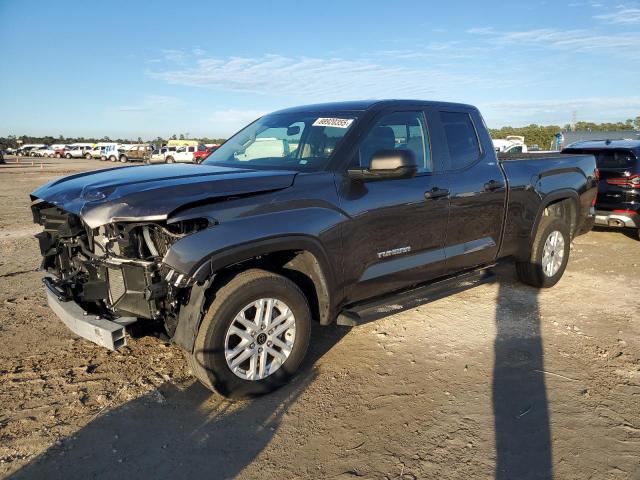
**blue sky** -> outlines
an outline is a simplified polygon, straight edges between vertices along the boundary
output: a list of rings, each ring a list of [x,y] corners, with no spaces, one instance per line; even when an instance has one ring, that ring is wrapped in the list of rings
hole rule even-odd
[[[569,0],[563,1],[365,1],[181,2],[0,0],[0,134],[102,135],[150,138],[188,132],[192,136],[226,136],[265,112],[297,104],[368,98],[415,98],[467,102],[480,107],[489,126],[570,122],[575,110],[578,120],[611,121],[640,116],[640,1]]]

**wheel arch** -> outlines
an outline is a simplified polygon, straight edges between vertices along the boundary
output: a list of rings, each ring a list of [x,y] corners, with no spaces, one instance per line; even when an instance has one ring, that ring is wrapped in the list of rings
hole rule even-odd
[[[552,215],[563,218],[568,218],[568,222],[572,237],[577,227],[577,221],[579,214],[579,196],[576,191],[569,189],[563,189],[551,193],[545,196],[538,209],[530,234],[531,242],[543,217]]]
[[[319,241],[310,237],[297,236],[257,241],[231,248],[204,261],[192,277],[196,283],[191,289],[189,302],[181,308],[172,341],[191,353],[204,314],[215,297],[216,292],[239,273],[252,268],[258,268],[282,275],[293,281],[302,291],[307,298],[313,317],[322,325],[329,325],[335,317],[335,300],[338,296],[334,273],[327,255]]]

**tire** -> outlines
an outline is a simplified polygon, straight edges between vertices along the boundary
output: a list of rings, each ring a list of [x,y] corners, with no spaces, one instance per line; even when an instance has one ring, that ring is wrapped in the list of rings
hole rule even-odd
[[[171,157],[167,157],[165,161],[167,163],[175,163],[175,162],[174,158],[170,156]]]
[[[569,258],[571,237],[569,227],[567,223],[561,219],[556,217],[543,217],[538,227],[532,246],[530,259],[525,262],[516,262],[516,268],[519,279],[524,283],[539,288],[549,288],[555,285],[561,278],[566,268]],[[551,267],[551,270],[544,268],[550,264],[545,259],[545,245],[548,240],[553,244],[552,234],[560,235],[563,243],[560,249],[557,245],[561,240],[556,240],[556,246],[551,254],[546,256],[546,259],[555,258],[555,266]],[[558,265],[557,258],[561,253],[562,255]]]
[[[55,158],[59,158],[57,159],[61,158],[61,154],[57,153],[55,154]]]
[[[308,347],[311,324],[311,313],[305,296],[294,282],[278,274],[256,269],[251,269],[237,275],[218,290],[213,301],[205,314],[195,341],[193,354],[187,354],[187,359],[192,373],[208,388],[232,399],[249,398],[268,393],[282,386],[296,373],[304,358]],[[280,366],[276,366],[275,371],[259,380],[248,380],[233,372],[227,362],[225,354],[227,332],[238,314],[247,308],[255,301],[266,298],[274,299],[286,305],[294,315],[295,329],[293,344],[289,355]],[[257,352],[261,344],[266,346],[271,343],[266,333],[257,329],[256,341],[244,349],[234,358],[238,359],[244,352],[252,351]],[[267,347],[263,353],[268,362]],[[256,354],[256,363],[261,356]],[[258,339],[264,335],[263,341]],[[272,362],[276,359],[272,356]]]
[[[67,153],[65,156],[65,158],[70,159],[73,157],[71,155]]]
[[[117,160],[118,159],[114,156],[110,156],[109,159],[112,162],[116,162]]]
[[[92,157],[90,153],[86,153],[88,154],[85,154],[85,158],[87,159],[91,159]]]
[[[119,157],[119,161],[123,163],[127,163],[128,161],[128,157],[125,155],[123,155]]]

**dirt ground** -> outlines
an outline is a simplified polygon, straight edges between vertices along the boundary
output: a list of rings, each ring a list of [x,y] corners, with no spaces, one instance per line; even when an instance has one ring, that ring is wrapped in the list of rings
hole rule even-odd
[[[399,305],[389,305],[389,316],[351,331],[342,327],[314,328],[310,353],[303,370],[290,385],[267,397],[233,403],[207,391],[190,377],[180,349],[151,336],[135,339],[115,353],[73,336],[47,307],[39,272],[39,254],[29,210],[29,191],[57,176],[106,166],[96,160],[47,160],[0,166],[0,382],[0,477],[11,478],[170,478],[291,478],[458,479],[477,478],[640,479],[640,242],[620,232],[596,231],[576,239],[566,275],[554,289],[540,291],[518,284],[509,266],[500,269],[497,281],[429,304],[402,311]]]

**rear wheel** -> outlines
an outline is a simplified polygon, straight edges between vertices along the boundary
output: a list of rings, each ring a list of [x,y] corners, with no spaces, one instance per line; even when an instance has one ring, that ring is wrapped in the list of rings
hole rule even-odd
[[[538,227],[532,246],[530,259],[525,262],[517,262],[516,267],[518,276],[521,281],[532,286],[540,288],[548,288],[554,286],[561,278],[568,262],[570,249],[570,234],[569,227],[565,221],[556,217],[543,217]]]
[[[175,163],[175,162],[174,158],[170,156],[166,158],[166,163]]]
[[[56,152],[55,157],[59,159],[60,157],[61,159],[61,156],[58,152],[57,154]]]
[[[281,275],[257,269],[252,269],[239,274],[216,292],[215,298],[204,317],[195,342],[193,354],[187,355],[191,371],[207,387],[231,398],[245,398],[269,393],[286,383],[298,369],[306,353],[309,341],[311,315],[307,300],[296,284]]]
[[[113,156],[110,156],[109,159],[111,162],[115,162],[117,161],[117,157]]]

